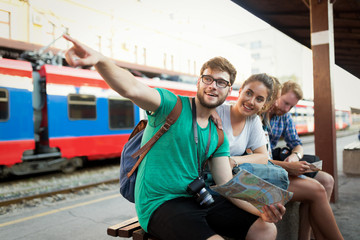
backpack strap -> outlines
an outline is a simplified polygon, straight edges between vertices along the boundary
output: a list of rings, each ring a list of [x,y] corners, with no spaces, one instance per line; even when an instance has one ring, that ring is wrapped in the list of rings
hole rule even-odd
[[[222,129],[220,129],[216,126],[217,131],[218,135],[218,142],[216,150],[215,149],[214,154],[223,143],[224,141],[224,133]]]
[[[210,156],[205,162],[203,165],[203,170],[204,170],[209,160],[210,159],[212,158],[214,154],[223,143],[224,141],[224,133],[222,129],[219,129],[217,125],[216,124],[216,128],[218,136],[218,141],[217,146],[213,153]]]
[[[139,156],[141,156],[139,158],[133,167],[128,173],[127,176],[130,177],[140,164],[143,159],[151,148],[162,135],[166,132],[167,132],[171,125],[175,123],[180,115],[180,114],[182,110],[182,102],[179,96],[177,96],[177,100],[176,104],[168,116],[167,115],[166,121],[163,125],[149,141],[144,145],[136,152],[130,157],[135,158]]]

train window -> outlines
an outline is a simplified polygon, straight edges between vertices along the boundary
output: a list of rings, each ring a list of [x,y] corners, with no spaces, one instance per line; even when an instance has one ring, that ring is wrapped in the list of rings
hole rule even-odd
[[[9,104],[8,93],[7,89],[1,89],[0,87],[0,121],[3,121],[8,119],[9,117]]]
[[[74,94],[70,94],[68,97],[69,114],[69,118],[72,120],[91,119],[96,119],[96,99],[94,95]]]
[[[133,128],[134,126],[134,105],[131,101],[123,99],[109,99],[109,119],[110,129],[126,129]]]

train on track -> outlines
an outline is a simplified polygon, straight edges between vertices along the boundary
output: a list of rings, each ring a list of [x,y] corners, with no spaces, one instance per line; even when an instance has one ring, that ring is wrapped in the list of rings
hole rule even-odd
[[[310,134],[314,133],[314,105],[313,101],[300,100],[296,106],[292,108],[290,112],[295,123],[297,131],[299,135]],[[348,109],[337,108],[335,111],[335,127],[337,130],[348,129],[352,123],[351,111]]]
[[[83,165],[84,161],[91,161],[119,157],[123,146],[136,123],[143,117],[144,112],[130,101],[120,96],[110,88],[97,72],[87,69],[77,69],[65,66],[52,65],[50,61],[29,61],[27,57],[22,60],[1,58],[0,63],[0,176],[4,177],[9,174],[22,175],[59,170],[70,172]],[[302,101],[292,111],[299,133],[311,133],[314,129],[314,113],[312,103]],[[195,97],[196,85],[177,81],[159,80],[142,77],[136,78],[151,87],[159,87],[168,89],[176,94]],[[350,111],[340,111],[336,112],[338,129],[347,128],[351,122]],[[232,101],[237,100],[238,93],[234,90],[227,100]]]

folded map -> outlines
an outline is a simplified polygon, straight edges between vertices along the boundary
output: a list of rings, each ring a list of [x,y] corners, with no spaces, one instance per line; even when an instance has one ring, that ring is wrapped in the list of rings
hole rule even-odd
[[[309,169],[305,172],[314,172],[322,170],[322,165],[323,161],[322,160],[320,161],[314,162],[309,164],[310,169]]]
[[[223,185],[219,186],[212,186],[211,189],[217,192],[225,197],[229,197],[241,199],[246,201],[250,203],[256,207],[262,213],[262,207],[266,205],[270,205],[280,203],[284,205],[293,197],[293,193],[282,189],[272,184],[245,170],[240,170],[230,181]]]

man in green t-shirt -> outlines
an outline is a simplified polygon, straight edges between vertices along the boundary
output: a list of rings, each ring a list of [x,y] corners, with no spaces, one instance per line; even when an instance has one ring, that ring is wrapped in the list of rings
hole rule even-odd
[[[276,228],[273,223],[281,219],[286,209],[282,205],[272,206],[265,206],[262,213],[247,202],[235,199],[227,199],[221,196],[213,196],[213,203],[208,207],[201,206],[189,192],[187,188],[197,189],[194,185],[199,177],[198,165],[204,163],[209,156],[214,153],[213,157],[209,162],[211,172],[216,184],[221,185],[232,179],[232,174],[229,159],[229,146],[226,136],[223,144],[214,152],[217,146],[218,138],[214,123],[209,118],[214,109],[223,103],[230,92],[236,76],[236,70],[225,58],[217,57],[210,60],[203,65],[197,84],[197,95],[193,100],[186,97],[180,97],[182,102],[182,111],[179,118],[151,149],[139,167],[135,189],[135,205],[139,220],[143,229],[160,239],[223,239],[220,235],[241,239],[276,239]],[[122,96],[128,98],[141,108],[147,111],[149,121],[143,136],[143,143],[150,139],[161,126],[176,103],[176,95],[164,89],[153,89],[136,80],[131,73],[117,66],[109,59],[68,36],[63,36],[75,45],[66,52],[66,61],[73,66],[85,66],[94,65],[96,69],[109,85]],[[194,138],[195,132],[198,136],[198,142]],[[205,199],[209,204],[211,199]],[[193,125],[193,114],[195,120]]]

